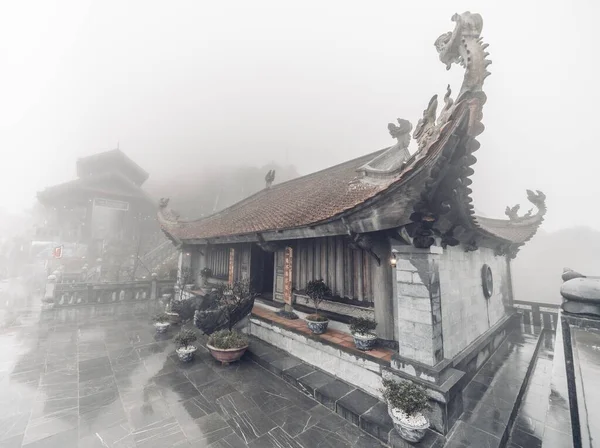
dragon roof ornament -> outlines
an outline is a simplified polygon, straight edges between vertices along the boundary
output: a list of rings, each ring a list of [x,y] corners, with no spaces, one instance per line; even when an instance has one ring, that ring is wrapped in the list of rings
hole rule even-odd
[[[486,58],[489,54],[485,51],[489,44],[483,44],[481,34],[483,23],[481,14],[466,12],[459,14],[453,14],[452,19],[456,24],[454,30],[443,34],[437,38],[434,44],[439,54],[440,61],[446,65],[448,71],[454,63],[465,68],[465,73],[460,91],[455,102],[451,97],[451,90],[449,84],[444,99],[445,106],[436,120],[438,100],[436,95],[431,99],[416,127],[414,137],[418,143],[419,150],[426,148],[437,138],[442,127],[448,120],[457,104],[468,96],[479,96],[485,101],[485,96],[482,89],[485,80],[490,74],[487,68],[492,62]]]
[[[523,215],[519,217],[520,204],[516,204],[514,207],[507,206],[505,210],[505,214],[509,219],[513,223],[525,221],[535,217],[543,217],[546,211],[546,195],[539,190],[534,191],[530,190],[527,190],[527,195],[529,202],[533,204],[539,211],[533,216],[533,208]]]

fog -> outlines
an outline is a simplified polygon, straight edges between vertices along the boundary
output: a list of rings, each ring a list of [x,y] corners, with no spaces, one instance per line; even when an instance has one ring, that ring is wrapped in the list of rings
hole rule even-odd
[[[439,61],[433,43],[440,34],[453,29],[452,14],[469,10],[483,14],[485,37],[493,63],[484,88],[488,96],[474,185],[475,206],[480,213],[501,217],[506,204],[526,203],[525,188],[537,188],[547,193],[549,210],[544,228],[549,231],[584,223],[600,230],[600,208],[594,206],[600,187],[596,179],[598,155],[594,132],[597,122],[598,33],[594,29],[600,8],[595,1],[516,2],[434,1],[426,2],[282,1],[84,1],[40,1],[4,1],[0,10],[0,145],[4,159],[0,167],[0,206],[12,213],[31,206],[39,189],[74,178],[75,158],[118,147],[148,171],[155,182],[188,176],[199,176],[212,166],[282,164],[304,174],[393,144],[386,126],[398,116],[416,123],[433,93],[443,94],[449,81],[457,92],[463,73],[458,66],[447,72]]]

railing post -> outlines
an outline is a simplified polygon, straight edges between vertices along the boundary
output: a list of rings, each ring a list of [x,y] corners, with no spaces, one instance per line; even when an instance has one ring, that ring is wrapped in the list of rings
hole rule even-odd
[[[533,322],[532,322],[534,326],[541,327],[541,320],[540,309],[539,305],[533,304],[532,305],[532,312]]]
[[[94,297],[94,293],[93,286],[92,284],[88,284],[87,287],[87,303],[89,304],[93,303]]]
[[[152,273],[151,276],[152,280],[151,282],[150,299],[153,300],[157,299],[157,277],[158,277],[157,273]]]

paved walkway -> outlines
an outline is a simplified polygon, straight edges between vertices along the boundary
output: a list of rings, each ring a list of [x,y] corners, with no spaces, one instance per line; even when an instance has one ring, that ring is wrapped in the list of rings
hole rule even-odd
[[[347,421],[248,359],[224,368],[217,364],[202,347],[192,365],[180,364],[174,355],[173,331],[163,337],[155,334],[149,321],[156,304],[149,303],[91,306],[40,312],[36,301],[29,298],[20,311],[17,306],[4,312],[0,326],[0,448],[77,447],[173,447],[250,448],[380,447],[379,442]]]

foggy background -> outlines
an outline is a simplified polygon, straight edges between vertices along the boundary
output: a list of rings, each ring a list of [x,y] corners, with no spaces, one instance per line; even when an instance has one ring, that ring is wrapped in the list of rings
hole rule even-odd
[[[589,226],[583,244],[600,239],[600,207],[596,206],[600,185],[597,181],[598,147],[595,137],[599,96],[597,85],[599,39],[595,28],[600,6],[592,0],[541,2],[407,1],[223,1],[22,1],[3,2],[0,8],[0,174],[0,220],[5,228],[34,203],[37,190],[75,178],[75,159],[118,147],[151,174],[147,189],[158,196],[174,196],[195,182],[235,184],[235,166],[256,170],[260,185],[268,166],[282,167],[276,182],[335,164],[393,144],[386,125],[400,116],[416,124],[433,93],[443,94],[449,82],[456,97],[464,72],[458,65],[447,73],[432,44],[439,35],[454,28],[451,15],[469,10],[483,15],[483,35],[493,62],[484,89],[488,96],[473,185],[476,210],[487,216],[502,217],[506,205],[518,203],[527,211],[526,187],[546,192],[549,211],[541,233],[531,242],[548,251],[548,235],[582,234],[573,226]],[[530,269],[554,255],[562,266],[567,253],[525,254],[516,261]],[[586,257],[585,265],[572,268],[600,270],[596,257]],[[583,249],[566,244],[566,252]]]

